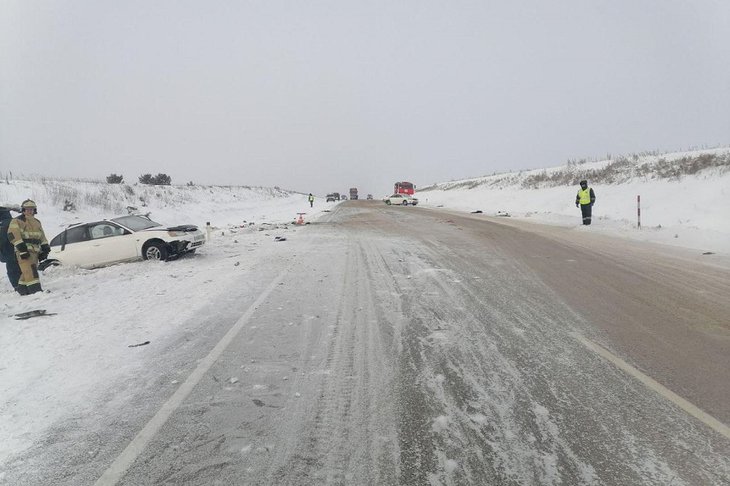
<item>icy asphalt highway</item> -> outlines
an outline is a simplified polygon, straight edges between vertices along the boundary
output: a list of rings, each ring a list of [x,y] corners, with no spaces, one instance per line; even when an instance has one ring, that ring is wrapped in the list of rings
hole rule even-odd
[[[157,364],[162,384],[178,369],[176,385],[127,387],[126,394],[106,397],[109,402],[127,401],[125,415],[109,420],[100,405],[98,421],[107,427],[79,433],[78,444],[97,443],[101,452],[89,459],[69,445],[68,460],[52,472],[41,463],[36,484],[345,485],[503,484],[730,485],[730,382],[730,271],[679,252],[597,236],[588,230],[541,227],[419,208],[388,207],[379,202],[349,201],[298,233],[296,245],[282,246],[282,258],[265,261],[197,317],[203,332],[183,336]]]

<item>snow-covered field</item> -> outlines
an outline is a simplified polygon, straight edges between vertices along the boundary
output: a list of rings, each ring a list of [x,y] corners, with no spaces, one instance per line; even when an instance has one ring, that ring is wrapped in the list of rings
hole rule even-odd
[[[564,168],[530,171],[518,174],[492,176],[468,180],[469,184],[459,181],[444,183],[417,195],[423,206],[450,208],[469,212],[480,211],[487,215],[496,216],[507,214],[514,218],[604,233],[611,235],[720,253],[730,254],[730,170],[726,167],[712,168],[676,179],[661,179],[649,177],[634,177],[620,184],[605,184],[588,180],[596,195],[596,203],[593,209],[593,222],[590,228],[581,228],[581,211],[574,206],[578,186],[543,187],[538,189],[523,189],[519,183],[526,177]],[[579,170],[599,169],[609,161],[601,161],[572,169]],[[640,196],[641,230],[637,226],[637,196]],[[729,149],[717,149],[708,153],[727,154]],[[638,163],[650,163],[659,157],[648,157]],[[679,153],[673,157],[691,156],[693,153]]]
[[[45,293],[24,297],[14,294],[3,274],[0,287],[0,464],[15,458],[56,421],[83,410],[94,390],[121,375],[137,374],[141,362],[129,357],[142,348],[128,347],[148,341],[163,341],[180,332],[184,320],[225,292],[227,284],[261,261],[297,249],[297,234],[303,227],[291,224],[300,212],[311,223],[333,206],[320,195],[311,209],[304,194],[264,188],[114,186],[89,182],[0,180],[0,203],[18,204],[27,197],[35,200],[49,240],[69,223],[125,214],[128,205],[164,224],[212,224],[211,239],[196,255],[168,263],[140,262],[93,270],[53,268],[41,276]],[[647,178],[614,185],[591,184],[598,196],[591,228],[580,226],[580,211],[573,206],[577,187],[570,186],[520,189],[516,184],[453,189],[443,187],[419,193],[422,206],[472,212],[480,209],[486,216],[510,213],[510,217],[662,243],[730,255],[730,171],[715,168],[676,180]],[[33,309],[45,309],[57,316],[15,321],[13,314]],[[636,196],[641,194],[642,228],[636,229]],[[63,211],[66,200],[75,204],[76,211]]]
[[[175,198],[184,199],[190,188],[167,188],[172,195],[169,200],[151,199],[148,206],[138,208],[164,224],[194,223],[204,227],[208,221],[213,228],[209,242],[193,257],[185,257],[173,262],[139,262],[92,270],[53,268],[41,275],[44,292],[22,298],[13,292],[3,270],[0,286],[0,395],[0,462],[30,446],[38,434],[60,418],[83,407],[98,384],[107,383],[116,376],[138,373],[139,361],[129,359],[130,345],[151,341],[163,341],[179,332],[185,319],[226,291],[226,284],[259,261],[282,251],[280,245],[289,244],[300,227],[292,224],[301,212],[309,223],[333,205],[318,201],[310,208],[305,195],[264,189],[208,188],[203,198],[174,204]],[[28,197],[34,198],[39,206],[38,218],[42,221],[49,239],[60,231],[63,224],[124,214],[119,212],[109,214],[84,203],[76,212],[65,212],[52,203],[47,185],[39,182],[13,181],[9,184],[0,184],[0,201],[19,202]],[[44,309],[56,316],[16,321],[12,315],[31,309]],[[104,185],[75,182],[77,190],[92,194]],[[286,242],[276,241],[277,236],[287,238]],[[127,363],[122,370],[118,364]]]

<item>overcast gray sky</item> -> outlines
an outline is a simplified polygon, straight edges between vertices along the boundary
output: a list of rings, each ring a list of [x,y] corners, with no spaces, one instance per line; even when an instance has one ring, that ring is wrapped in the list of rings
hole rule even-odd
[[[431,0],[345,1],[204,1],[0,0],[0,171],[103,179],[109,173],[120,173],[131,183],[142,173],[167,173],[176,182],[275,186],[320,194],[356,187],[382,197],[398,179],[421,185],[506,171],[562,165],[569,158],[594,157],[647,150],[671,150],[730,143],[730,0],[487,1]]]

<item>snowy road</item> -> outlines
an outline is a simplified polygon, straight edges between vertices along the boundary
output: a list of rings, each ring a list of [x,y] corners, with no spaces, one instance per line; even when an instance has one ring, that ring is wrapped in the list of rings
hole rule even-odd
[[[93,412],[60,424],[66,461],[58,461],[60,440],[50,431],[31,449],[32,469],[17,459],[1,478],[8,484],[312,484],[516,484],[730,484],[730,386],[725,375],[730,367],[730,279],[728,269],[663,254],[642,244],[597,237],[581,229],[528,231],[529,226],[488,222],[478,215],[457,215],[420,208],[387,207],[376,201],[343,203],[235,279],[228,279],[219,296],[188,318],[196,331],[181,333],[149,365],[141,379],[110,388],[94,400]]]

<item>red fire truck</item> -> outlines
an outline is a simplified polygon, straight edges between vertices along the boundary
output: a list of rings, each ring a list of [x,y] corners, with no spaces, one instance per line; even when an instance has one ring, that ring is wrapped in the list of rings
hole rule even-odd
[[[394,194],[402,194],[413,195],[416,187],[413,183],[409,182],[396,182],[394,188]]]

